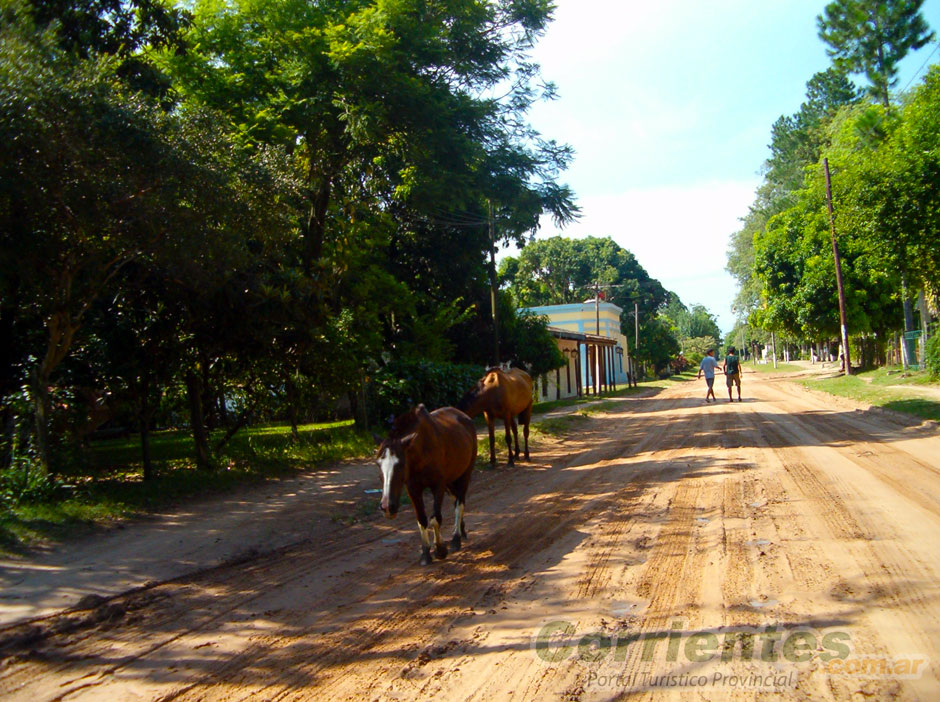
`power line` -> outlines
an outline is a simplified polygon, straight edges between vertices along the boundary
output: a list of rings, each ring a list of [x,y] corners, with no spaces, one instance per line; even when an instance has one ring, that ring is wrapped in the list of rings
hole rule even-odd
[[[902,92],[906,92],[909,87],[920,74],[928,64],[932,58],[937,52],[940,47],[940,42],[939,40],[934,49],[927,58],[918,70],[910,80],[904,88]]]

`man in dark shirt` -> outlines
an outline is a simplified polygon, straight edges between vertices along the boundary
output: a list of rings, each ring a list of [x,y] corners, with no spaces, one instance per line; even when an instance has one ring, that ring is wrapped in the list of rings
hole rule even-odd
[[[735,347],[731,346],[728,350],[723,366],[723,368],[726,378],[726,382],[729,395],[729,401],[733,402],[732,391],[732,386],[736,384],[739,403],[741,400],[741,373],[740,362]]]

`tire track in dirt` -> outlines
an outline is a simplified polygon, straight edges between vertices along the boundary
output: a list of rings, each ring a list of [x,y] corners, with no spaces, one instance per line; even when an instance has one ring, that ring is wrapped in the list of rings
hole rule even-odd
[[[532,654],[527,650],[520,653],[514,650],[507,653],[500,668],[503,674],[514,676],[512,688],[520,692],[537,692],[553,682],[557,676],[548,671],[532,676],[519,676],[517,671],[530,669]],[[604,449],[598,449],[569,462],[567,468],[585,466],[590,461],[595,461],[589,465],[592,471],[612,470],[616,460],[609,457],[610,452]],[[611,497],[601,498],[614,501],[608,506],[607,513],[615,513],[631,503],[635,494],[641,493],[644,487],[641,476],[633,487],[621,489]],[[453,677],[454,666],[436,666],[425,687],[415,692],[422,698],[432,691],[428,688],[440,686],[440,676]],[[460,691],[463,697],[469,699],[479,698],[486,699],[489,695],[484,691],[491,685],[498,687],[507,682],[499,675],[498,682],[489,674],[479,687],[475,687],[476,692]],[[644,451],[669,429],[668,424],[663,424],[654,432],[646,433],[644,440],[633,446],[632,453]],[[502,587],[500,595],[504,603],[534,588],[537,584],[530,578],[523,588]],[[592,521],[587,521],[586,516],[596,514],[602,505],[595,500],[584,506],[573,522],[583,524],[599,521],[595,515]],[[577,478],[579,490],[589,492],[586,488],[591,484],[591,473],[585,477]],[[582,578],[581,586],[591,587],[590,582]],[[614,454],[624,453],[621,446],[616,446]],[[618,436],[622,436],[622,428],[613,432]],[[546,542],[557,542],[553,534]],[[539,511],[542,518],[546,516],[544,509]],[[455,666],[463,665],[465,661],[458,661]],[[558,514],[550,516],[550,523]],[[517,662],[521,655],[526,658]],[[520,543],[526,543],[524,538]]]
[[[937,631],[936,585],[931,596],[923,596],[924,583],[936,583],[937,571],[900,542],[890,523],[875,505],[860,509],[867,496],[859,488],[866,483],[869,492],[882,482],[884,470],[878,463],[887,456],[910,471],[921,471],[921,478],[936,475],[935,469],[884,442],[867,444],[878,450],[872,457],[860,456],[845,442],[852,442],[853,432],[862,430],[867,423],[852,414],[829,412],[799,413],[792,424],[782,426],[776,414],[764,415],[763,427],[791,480],[789,488],[808,505],[800,511],[802,519],[809,523],[822,522],[826,536],[823,552],[810,559],[814,563],[845,563],[847,553],[858,574],[855,584],[849,585],[835,572],[829,572],[832,599],[842,599],[844,616],[854,622],[853,633],[856,645],[867,653],[887,655],[934,650],[926,637],[916,633],[926,627]],[[866,684],[866,691],[887,698],[895,696],[901,688],[896,681],[873,681]],[[845,680],[830,680],[833,693],[840,697],[846,693]],[[909,500],[910,490],[906,488],[883,493]],[[929,683],[923,679],[910,682],[910,688],[924,689]],[[840,438],[828,444],[822,437],[826,434]],[[866,439],[877,429],[869,426]],[[853,596],[853,589],[862,591],[861,597]],[[937,683],[935,667],[931,677]]]
[[[302,567],[289,574],[290,568],[285,568],[284,563],[304,554],[305,548],[265,558],[263,563],[256,564],[255,568],[264,573],[268,581],[275,579],[272,573],[276,573],[276,579],[281,582],[308,577],[318,566]],[[550,543],[582,519],[572,510],[573,505],[565,505],[563,495],[567,486],[561,485],[561,494],[547,506],[556,515],[564,518],[555,520],[555,528],[546,532],[543,528],[538,536]],[[523,532],[518,528],[510,529],[522,537],[510,541],[498,539],[481,543],[482,548],[491,550],[498,560],[510,561],[528,549],[527,541],[532,541],[536,534]],[[346,651],[345,658],[363,654],[374,648],[381,640],[383,630],[400,628],[401,620],[413,615],[420,605],[405,611],[401,617],[392,618],[383,624],[372,621],[366,621],[366,630],[378,632],[373,636],[360,636],[360,643],[355,651]],[[225,678],[229,672],[245,668],[245,662],[256,659],[258,655],[271,653],[272,639],[277,640],[277,636],[255,642],[241,657],[211,674],[213,679]],[[248,598],[230,602],[228,608],[203,621],[191,625],[184,635],[193,635],[206,626],[222,618],[227,614],[252,602],[257,597],[253,596]],[[447,594],[431,590],[419,593],[419,602],[437,598]],[[385,585],[368,591],[362,600],[384,596]],[[232,573],[233,581],[242,582],[250,592],[253,586],[245,582],[245,573]],[[334,661],[328,657],[324,659],[322,667],[341,662],[345,656],[339,654]],[[100,673],[102,680],[114,675],[118,670],[112,666]],[[326,645],[334,650],[343,650],[337,642],[325,641]],[[178,613],[172,609],[167,614],[167,622],[171,622]],[[138,660],[153,652],[153,648],[136,656],[132,660]],[[650,436],[639,439],[638,444],[649,441]],[[192,584],[197,587],[202,584],[194,579]],[[214,573],[209,579],[217,578],[218,573]],[[114,643],[109,641],[106,647],[110,648]],[[133,633],[126,638],[135,638]],[[172,640],[180,639],[178,634]],[[620,451],[618,446],[613,453]],[[216,581],[216,590],[220,583]]]
[[[872,652],[895,652],[906,640],[914,645],[937,628],[936,567],[909,538],[911,514],[886,525],[886,510],[911,502],[913,515],[925,514],[938,485],[932,465],[918,453],[921,436],[884,426],[863,438],[873,456],[852,456],[851,441],[871,420],[830,410],[780,391],[774,382],[754,381],[755,403],[707,405],[690,396],[699,386],[684,385],[655,398],[618,402],[611,412],[577,424],[578,440],[542,441],[534,462],[512,471],[483,472],[472,490],[468,547],[428,569],[416,569],[416,537],[408,521],[397,544],[370,537],[374,524],[351,529],[322,544],[309,542],[148,590],[153,599],[113,623],[91,621],[73,633],[54,634],[0,669],[0,693],[14,700],[83,699],[244,700],[409,700],[436,697],[472,700],[612,697],[589,685],[589,669],[573,658],[550,665],[537,660],[530,643],[544,616],[567,618],[582,631],[669,635],[680,619],[682,636],[702,628],[719,630],[774,621],[789,625],[850,622],[854,642]],[[881,698],[921,696],[937,687],[933,671],[925,682],[861,682],[829,677],[809,668],[787,699],[849,699],[857,695]],[[901,481],[930,473],[920,504],[875,473],[887,455],[904,465]],[[705,699],[752,699],[752,694],[717,690],[698,693]],[[881,504],[864,503],[865,491],[878,484],[891,495]],[[627,672],[644,670],[640,655],[624,660]],[[632,697],[658,698],[665,691],[641,687]],[[134,650],[141,655],[118,669],[112,665]],[[689,691],[671,690],[665,695],[679,699]],[[171,662],[177,671],[160,673]]]

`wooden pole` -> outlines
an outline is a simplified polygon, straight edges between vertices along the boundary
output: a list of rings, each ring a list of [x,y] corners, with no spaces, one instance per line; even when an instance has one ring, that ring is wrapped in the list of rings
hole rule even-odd
[[[500,365],[499,334],[497,307],[497,287],[495,257],[495,226],[493,216],[492,204],[489,202],[489,224],[490,246],[490,284],[491,310],[493,326],[493,367]]]
[[[843,370],[845,375],[851,375],[851,368],[846,317],[846,306],[841,264],[837,242],[834,220],[834,211],[832,202],[831,181],[828,158],[824,158],[824,167],[826,186],[826,194],[835,267],[839,304],[841,335],[841,339],[843,350],[844,366]]]

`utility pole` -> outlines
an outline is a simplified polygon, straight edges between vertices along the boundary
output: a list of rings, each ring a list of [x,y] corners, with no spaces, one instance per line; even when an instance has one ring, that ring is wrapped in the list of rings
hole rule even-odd
[[[494,221],[492,203],[488,202],[489,215],[488,219],[490,242],[490,284],[491,310],[493,326],[493,367],[500,365],[499,334],[497,307],[497,285],[495,259],[495,225]]]
[[[851,375],[851,368],[846,317],[846,306],[841,264],[837,242],[834,218],[834,211],[832,202],[831,181],[828,158],[824,158],[824,166],[826,186],[826,194],[835,267],[839,304],[841,332],[841,341],[843,349],[844,369],[844,375]]]
[[[632,364],[629,348],[628,337],[624,334],[626,362],[627,364],[627,383],[629,388],[632,379],[632,386],[637,387],[636,375],[637,365],[636,354],[634,354]],[[624,284],[601,284],[596,280],[593,285],[595,294],[595,309],[596,335],[600,336],[599,328],[599,296],[601,288],[608,289],[619,288],[624,286]],[[636,339],[638,342],[638,323],[635,322],[635,331]],[[637,315],[637,305],[635,301],[635,319]]]
[[[638,322],[638,302],[635,299],[634,302],[635,338],[635,355],[638,356],[639,352],[639,341]],[[636,385],[633,386],[636,387]]]
[[[595,307],[596,329],[596,335],[599,336],[599,289],[600,287],[599,282],[596,281],[594,285],[595,297]]]

